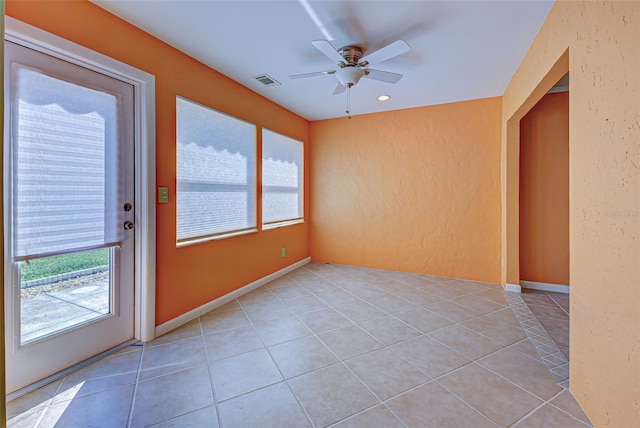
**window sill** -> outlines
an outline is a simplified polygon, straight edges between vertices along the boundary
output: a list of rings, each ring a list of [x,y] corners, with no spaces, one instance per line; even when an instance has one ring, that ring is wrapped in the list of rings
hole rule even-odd
[[[304,218],[300,218],[302,219],[298,219],[285,221],[273,223],[265,224],[262,226],[262,230],[267,230],[279,228],[297,224],[301,224],[305,223]]]
[[[197,244],[207,242],[225,239],[240,236],[259,232],[257,228],[253,228],[245,230],[232,232],[209,236],[190,239],[185,240],[177,242],[176,247],[179,248]]]

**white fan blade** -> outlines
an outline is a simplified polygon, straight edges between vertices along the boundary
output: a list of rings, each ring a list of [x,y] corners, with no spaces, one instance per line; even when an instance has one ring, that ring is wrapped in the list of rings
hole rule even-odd
[[[333,95],[337,95],[342,93],[347,89],[342,84],[338,83],[338,84],[334,90]]]
[[[369,54],[364,55],[359,61],[358,64],[363,65],[372,65],[380,63],[407,52],[411,49],[405,41],[401,40],[398,40],[384,47]]]
[[[316,40],[311,42],[313,45],[330,59],[338,64],[342,63],[346,65],[346,61],[338,52],[328,41],[324,40]]]
[[[294,79],[298,79],[312,77],[323,75],[330,75],[336,73],[336,71],[334,70],[326,70],[328,71],[323,71],[308,73],[292,75],[289,76],[289,78]]]
[[[403,76],[402,74],[395,73],[373,69],[365,69],[365,77],[370,79],[388,83],[394,84],[398,82]]]

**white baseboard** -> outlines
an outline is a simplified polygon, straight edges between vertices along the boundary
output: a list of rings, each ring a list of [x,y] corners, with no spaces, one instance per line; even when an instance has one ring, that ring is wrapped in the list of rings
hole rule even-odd
[[[235,299],[254,290],[259,287],[303,266],[311,261],[310,257],[307,258],[288,266],[278,271],[257,280],[232,292],[218,298],[183,314],[155,327],[155,337],[158,337],[171,331],[197,318],[202,315]]]
[[[521,293],[521,286],[519,285],[506,283],[506,291],[518,293]]]
[[[545,291],[556,292],[560,293],[569,294],[570,290],[569,285],[562,285],[558,284],[546,283],[531,281],[526,281],[522,280],[524,281],[520,281],[520,286],[523,288],[538,290]]]

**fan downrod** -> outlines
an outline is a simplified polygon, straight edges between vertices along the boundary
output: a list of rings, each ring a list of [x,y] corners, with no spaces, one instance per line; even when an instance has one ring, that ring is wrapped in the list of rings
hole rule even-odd
[[[338,53],[343,57],[346,64],[345,66],[351,66],[358,65],[358,62],[362,57],[364,53],[360,47],[353,45],[349,45],[338,49]],[[359,64],[364,66],[367,64]]]

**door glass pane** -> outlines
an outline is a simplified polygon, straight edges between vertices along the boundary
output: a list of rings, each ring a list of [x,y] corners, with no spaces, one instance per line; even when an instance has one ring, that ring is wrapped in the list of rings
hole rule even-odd
[[[19,262],[20,281],[21,345],[106,316],[111,313],[110,272],[110,262],[114,249],[103,249],[94,250],[37,259],[27,263]]]

